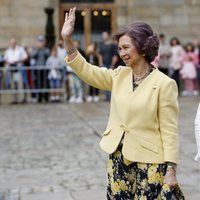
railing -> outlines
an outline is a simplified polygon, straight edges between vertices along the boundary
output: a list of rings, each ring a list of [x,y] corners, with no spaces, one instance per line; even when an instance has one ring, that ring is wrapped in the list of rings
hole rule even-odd
[[[21,66],[17,67],[6,66],[0,68],[0,94],[1,96],[0,100],[1,102],[2,95],[12,94],[15,95],[22,95],[26,96],[28,95],[35,98],[40,98],[37,96],[43,93],[47,94],[56,93],[61,97],[61,99],[65,98],[65,86],[64,81],[66,74],[63,68],[59,67],[53,68],[53,69],[46,66],[39,66],[25,67]]]

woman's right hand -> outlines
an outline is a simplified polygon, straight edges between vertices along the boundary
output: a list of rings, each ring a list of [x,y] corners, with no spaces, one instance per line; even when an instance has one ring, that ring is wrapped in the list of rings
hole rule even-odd
[[[70,11],[65,14],[65,21],[62,28],[61,35],[64,41],[68,40],[69,38],[71,41],[71,37],[74,30],[75,22],[75,15],[76,7],[72,8],[71,7]]]
[[[170,188],[172,188],[176,187],[178,183],[176,175],[176,172],[174,170],[170,170],[166,172],[164,179],[164,184],[168,184]]]

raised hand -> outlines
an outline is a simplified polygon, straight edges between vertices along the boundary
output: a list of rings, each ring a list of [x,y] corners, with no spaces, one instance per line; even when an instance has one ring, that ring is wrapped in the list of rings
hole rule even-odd
[[[71,8],[69,12],[65,14],[65,21],[62,28],[61,35],[63,39],[63,40],[70,39],[71,39],[72,34],[74,30],[75,22],[75,15],[76,7],[72,8]]]

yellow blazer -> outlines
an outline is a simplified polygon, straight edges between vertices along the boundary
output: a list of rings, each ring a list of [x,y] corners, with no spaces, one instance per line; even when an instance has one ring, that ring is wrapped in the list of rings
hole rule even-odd
[[[178,157],[178,133],[177,129],[178,115],[178,93],[177,86],[174,80],[173,80],[156,69],[146,77],[134,92],[132,84],[133,78],[132,69],[129,67],[124,67],[120,66],[114,70],[98,67],[90,64],[78,53],[75,59],[69,62],[68,61],[68,57],[65,58],[66,63],[70,66],[79,77],[88,84],[100,89],[105,90],[112,91],[111,100],[109,120],[105,131],[102,135],[100,143],[101,148],[106,152],[110,154],[115,151],[124,134],[123,148],[122,151],[123,156],[130,161],[148,163],[162,163],[168,161],[177,163]]]

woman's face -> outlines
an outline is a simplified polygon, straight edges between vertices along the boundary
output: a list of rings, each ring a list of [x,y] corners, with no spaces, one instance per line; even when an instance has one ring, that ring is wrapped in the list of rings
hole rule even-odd
[[[178,44],[177,40],[175,39],[172,40],[172,45],[175,46]]]
[[[94,53],[94,46],[93,45],[89,45],[87,50],[89,54]]]
[[[119,38],[118,47],[118,51],[119,55],[126,65],[131,67],[132,66],[133,66],[139,62],[139,60],[144,59],[144,57],[138,53],[138,52],[134,44],[133,43],[131,38],[127,35],[124,35]]]

